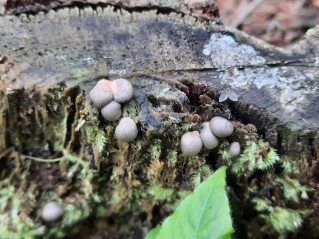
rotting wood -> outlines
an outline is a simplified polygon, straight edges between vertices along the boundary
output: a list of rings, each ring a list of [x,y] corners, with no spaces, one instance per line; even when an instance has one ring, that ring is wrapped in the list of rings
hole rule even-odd
[[[23,153],[50,157],[60,151],[62,147],[86,157],[99,167],[101,154],[78,127],[83,120],[92,125],[106,125],[97,120],[96,113],[89,105],[86,94],[100,77],[125,77],[131,81],[136,89],[133,103],[125,108],[124,114],[133,114],[138,120],[144,134],[166,137],[168,131],[174,129],[173,122],[182,122],[207,120],[216,113],[199,102],[200,96],[207,95],[212,99],[217,100],[220,93],[226,89],[231,89],[239,95],[239,102],[229,104],[233,119],[254,124],[260,134],[283,153],[293,156],[298,155],[296,160],[304,162],[303,174],[310,176],[302,179],[307,182],[317,177],[319,112],[319,91],[318,87],[319,69],[319,27],[310,30],[304,40],[292,49],[284,50],[272,47],[236,31],[208,22],[200,22],[195,18],[172,11],[164,13],[143,8],[138,11],[128,11],[120,6],[85,4],[80,7],[70,6],[32,14],[6,15],[0,19],[1,57],[7,56],[8,60],[3,60],[3,72],[1,80],[0,150],[12,147]],[[172,182],[168,174],[176,174],[178,179],[182,175],[170,169],[164,172],[164,183],[169,186],[178,185],[182,188],[189,188],[188,184],[178,180]],[[203,54],[204,46],[210,43],[210,38],[214,49],[212,58]],[[129,164],[136,171],[141,170],[143,165]],[[142,175],[128,179],[143,182]],[[171,145],[168,149],[173,150],[179,143]],[[195,170],[199,165],[191,165],[195,168],[186,170]],[[119,208],[110,208],[117,213]],[[124,164],[113,159],[118,165]]]

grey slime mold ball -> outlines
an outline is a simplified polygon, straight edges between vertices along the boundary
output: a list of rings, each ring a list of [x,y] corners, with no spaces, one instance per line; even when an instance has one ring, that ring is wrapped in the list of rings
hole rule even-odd
[[[234,142],[230,144],[229,149],[229,153],[231,157],[237,157],[240,153],[241,149],[240,151],[240,144],[238,142]]]
[[[209,149],[213,149],[217,147],[219,143],[219,141],[216,137],[212,132],[209,125],[209,122],[204,122],[202,125],[202,130],[200,132],[200,136],[203,143],[205,147],[205,148]]]
[[[217,117],[213,117],[210,122],[210,128],[213,134],[218,137],[223,138],[230,136],[233,132],[234,131],[234,127],[232,123],[228,120],[222,117],[216,116]]]
[[[133,94],[133,87],[131,83],[125,79],[117,79],[111,82],[111,86],[114,96],[114,100],[119,103],[123,103],[128,101],[132,98]]]
[[[47,203],[42,210],[41,216],[45,221],[50,222],[57,220],[60,216],[61,217],[64,211],[63,207],[59,204],[56,202],[52,201]]]
[[[90,92],[89,94],[90,98],[93,103],[95,107],[100,108],[104,107],[107,104],[113,100],[113,94],[110,84],[104,83],[98,83]]]
[[[183,154],[187,156],[192,156],[197,155],[200,151],[202,147],[203,144],[198,131],[191,131],[193,132],[188,132],[183,135],[181,139],[181,149]]]
[[[121,119],[118,125],[115,130],[115,136],[120,140],[127,142],[133,141],[137,136],[138,135],[138,131],[135,121],[128,117],[124,117],[126,118]]]
[[[121,109],[121,105],[118,103],[114,101],[112,101],[109,103],[101,109],[101,113],[106,120],[111,121],[116,121],[120,118],[122,113]]]

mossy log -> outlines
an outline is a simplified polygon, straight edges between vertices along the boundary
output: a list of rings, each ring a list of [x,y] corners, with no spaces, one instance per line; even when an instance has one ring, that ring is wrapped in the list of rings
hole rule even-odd
[[[294,176],[303,184],[313,188],[308,201],[296,203],[285,202],[282,189],[273,183],[263,181],[258,172],[245,181],[237,182],[235,178],[230,179],[231,195],[243,203],[233,212],[240,222],[234,221],[238,238],[266,238],[257,230],[265,224],[252,212],[248,194],[241,195],[245,182],[247,188],[256,177],[266,192],[258,194],[266,198],[279,197],[276,205],[284,207],[310,209],[301,230],[292,233],[291,237],[317,238],[319,229],[309,229],[316,227],[319,221],[318,203],[319,117],[319,28],[310,29],[300,42],[290,49],[279,49],[222,25],[216,18],[210,21],[189,15],[190,9],[177,1],[170,7],[149,1],[147,5],[137,5],[131,6],[115,1],[111,3],[74,3],[70,1],[51,1],[50,5],[29,5],[21,8],[18,1],[9,1],[7,5],[12,7],[0,20],[0,96],[0,149],[2,186],[14,185],[16,192],[26,196],[20,213],[37,227],[41,227],[40,208],[49,200],[60,200],[64,205],[71,204],[77,205],[82,214],[69,223],[63,222],[54,226],[84,238],[143,238],[147,230],[155,225],[171,212],[173,205],[194,187],[194,176],[199,172],[207,173],[204,169],[206,164],[213,170],[223,163],[216,152],[204,151],[196,157],[184,157],[180,151],[180,136],[188,130],[200,130],[200,124],[217,115],[231,119],[235,123],[236,132],[232,139],[244,142],[246,135],[251,140],[264,139],[282,155],[287,155],[297,164],[298,170]],[[130,144],[119,142],[114,138],[115,123],[106,122],[88,100],[88,93],[100,78],[115,79],[119,77],[128,79],[134,85],[134,98],[122,106],[124,116],[129,116],[138,122],[139,132],[138,138]],[[217,98],[229,90],[236,92],[239,101],[219,103]],[[63,157],[69,159],[53,163],[46,163],[35,161]],[[44,224],[50,235],[56,235],[50,225]],[[268,238],[275,238],[277,234],[269,234]],[[211,2],[210,9],[218,8]]]

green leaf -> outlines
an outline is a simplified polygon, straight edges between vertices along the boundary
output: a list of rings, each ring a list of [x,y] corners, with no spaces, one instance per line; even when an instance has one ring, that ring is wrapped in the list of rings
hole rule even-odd
[[[174,213],[164,221],[156,239],[175,239],[179,238],[184,239],[225,239],[229,238],[233,231],[228,200],[225,190],[225,185],[226,167],[222,167],[208,178],[194,190],[194,192],[183,200]]]
[[[161,228],[161,226],[156,226],[156,227],[152,229],[152,230],[148,232],[147,237],[146,235],[145,239],[156,239],[157,236]]]

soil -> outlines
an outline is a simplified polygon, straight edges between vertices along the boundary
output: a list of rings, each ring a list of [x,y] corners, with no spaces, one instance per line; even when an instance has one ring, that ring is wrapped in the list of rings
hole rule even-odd
[[[306,31],[319,23],[319,0],[288,0],[283,1],[273,0],[216,0],[218,6],[222,22],[226,25],[236,28],[276,46],[287,47],[295,43],[302,38]]]

